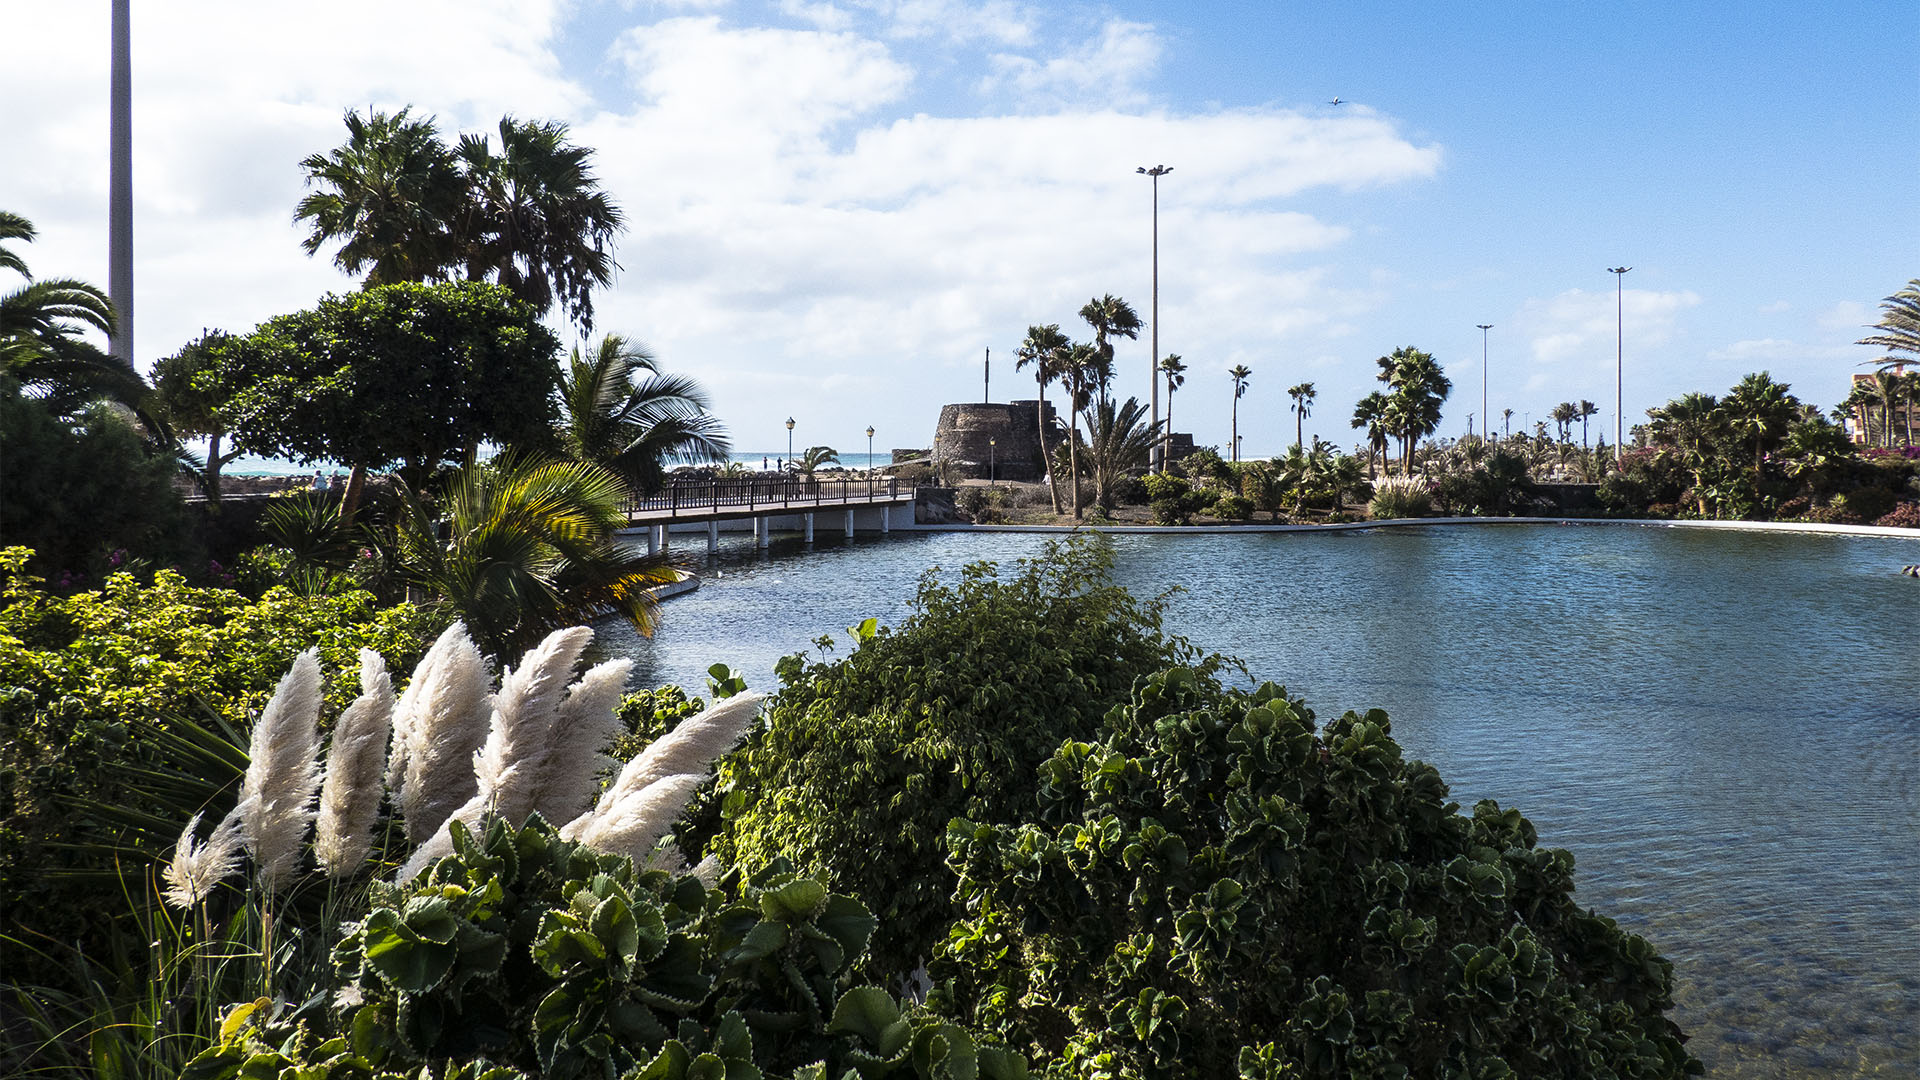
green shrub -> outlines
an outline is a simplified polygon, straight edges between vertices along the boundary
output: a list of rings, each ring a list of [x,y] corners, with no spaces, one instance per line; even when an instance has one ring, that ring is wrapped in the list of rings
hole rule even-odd
[[[1136,679],[1193,654],[1190,647],[1160,630],[1164,599],[1142,603],[1111,582],[1111,545],[1096,540],[1050,545],[1041,558],[1020,561],[1004,579],[993,564],[972,563],[950,582],[931,570],[922,578],[909,619],[894,629],[856,628],[856,648],[842,660],[807,663],[797,656],[781,661],[782,688],[765,714],[765,727],[721,767],[719,784],[729,821],[715,848],[731,865],[760,866],[782,857],[867,904],[881,918],[872,953],[875,977],[893,978],[925,959],[955,913],[948,907],[954,881],[945,864],[943,836],[955,815],[994,820],[1028,812],[1035,791],[1033,769],[1065,738],[1091,738],[1108,708],[1125,702]]]
[[[1254,511],[1254,502],[1245,496],[1234,494],[1227,494],[1220,497],[1215,501],[1211,509],[1213,516],[1222,520],[1239,521],[1247,521],[1252,518]]]
[[[1168,526],[1190,524],[1192,515],[1210,505],[1217,498],[1217,492],[1211,488],[1197,487],[1187,479],[1168,473],[1154,473],[1143,478],[1144,488],[1157,524]]]
[[[1176,668],[1143,683],[1098,740],[1066,742],[1039,770],[1038,812],[1018,821],[955,821],[948,837],[965,917],[952,927],[933,962],[934,1006],[1052,1064],[1050,1077],[1303,1077],[1680,1076],[1695,1068],[1669,1020],[1671,966],[1644,940],[1575,904],[1571,854],[1537,847],[1534,829],[1521,814],[1484,801],[1463,817],[1432,766],[1403,759],[1384,713],[1347,714],[1316,732],[1313,713],[1278,687],[1223,692],[1202,675]]]
[[[1425,516],[1431,512],[1432,502],[1423,481],[1412,478],[1387,478],[1379,482],[1369,508],[1370,517],[1381,520],[1415,518]]]
[[[1860,488],[1834,497],[1831,505],[1843,516],[1843,520],[1864,522],[1873,521],[1891,512],[1897,503],[1897,498],[1894,492],[1884,487],[1873,486]]]

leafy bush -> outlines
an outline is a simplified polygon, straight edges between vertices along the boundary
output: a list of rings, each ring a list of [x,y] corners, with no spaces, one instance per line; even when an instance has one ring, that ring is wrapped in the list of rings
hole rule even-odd
[[[1920,529],[1920,502],[1903,502],[1887,513],[1874,521],[1877,526]]]
[[[1671,966],[1646,942],[1574,903],[1571,854],[1537,847],[1534,829],[1521,814],[1484,801],[1463,817],[1432,766],[1403,759],[1384,713],[1347,714],[1316,732],[1313,713],[1278,687],[1223,692],[1202,675],[1176,668],[1142,683],[1096,741],[1067,741],[1039,770],[1038,812],[1026,821],[955,821],[948,835],[965,918],[954,925],[933,962],[934,1006],[1053,1063],[1048,1075],[1062,1077],[1680,1076],[1695,1068],[1669,1020]]]
[[[1836,496],[1832,501],[1832,506],[1848,521],[1873,521],[1891,512],[1896,504],[1896,495],[1886,487],[1864,487]]]
[[[1424,482],[1416,478],[1388,477],[1379,482],[1369,508],[1370,517],[1384,520],[1422,517],[1431,512],[1432,504]]]
[[[1004,510],[1009,501],[1007,490],[996,487],[976,487],[962,488],[956,497],[956,508],[971,521],[978,524],[992,524],[1004,520]]]
[[[1214,516],[1222,520],[1247,521],[1252,518],[1254,511],[1254,502],[1245,496],[1234,494],[1223,495],[1214,502],[1211,511]]]
[[[722,765],[719,783],[729,821],[715,848],[730,865],[764,865],[783,857],[869,905],[881,919],[872,952],[875,977],[893,977],[916,968],[950,922],[953,879],[945,864],[943,836],[955,815],[995,821],[1028,811],[1035,789],[1033,770],[1065,738],[1091,738],[1108,708],[1125,702],[1135,679],[1193,655],[1186,643],[1161,632],[1164,598],[1142,603],[1111,582],[1112,548],[1096,540],[1053,545],[1003,578],[992,563],[970,564],[951,582],[930,571],[922,577],[910,617],[898,628],[857,627],[855,651],[833,662],[786,658],[779,667],[783,687],[768,709],[764,727]]]
[[[1190,524],[1192,515],[1210,505],[1217,497],[1217,491],[1204,487],[1197,487],[1187,479],[1168,473],[1154,473],[1144,477],[1144,488],[1157,524],[1168,526]]]

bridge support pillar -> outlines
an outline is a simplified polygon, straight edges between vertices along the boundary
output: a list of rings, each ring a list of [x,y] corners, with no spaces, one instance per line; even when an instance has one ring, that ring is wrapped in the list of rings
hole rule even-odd
[[[890,507],[882,506],[880,509],[880,530],[883,535],[889,534],[890,530]]]
[[[647,552],[649,556],[657,555],[659,550],[657,532],[656,528],[648,525],[645,529]]]
[[[717,554],[719,546],[719,524],[717,519],[707,522],[707,549],[709,555]]]
[[[659,549],[664,552],[670,547],[669,526],[665,525],[661,525],[657,527],[659,538]]]
[[[844,535],[846,539],[851,540],[855,537],[855,517],[853,509],[847,509],[844,515]]]
[[[815,513],[807,513],[803,515],[804,523],[804,539],[805,543],[810,544],[814,543]]]
[[[770,518],[764,515],[754,518],[755,539],[757,548],[764,550],[770,546]]]

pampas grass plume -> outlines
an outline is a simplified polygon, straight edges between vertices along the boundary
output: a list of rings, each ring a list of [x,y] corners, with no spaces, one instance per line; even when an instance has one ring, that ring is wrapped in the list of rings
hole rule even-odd
[[[320,677],[317,650],[310,649],[297,657],[255,725],[251,740],[249,764],[242,782],[239,803],[249,809],[240,818],[240,832],[264,886],[275,890],[287,882],[299,865],[302,844],[313,819],[313,799],[318,783],[317,755],[319,744],[318,719],[321,702]]]
[[[206,899],[213,887],[236,871],[241,857],[241,840],[239,830],[241,808],[237,808],[219,823],[205,842],[198,842],[195,837],[203,815],[196,814],[182,832],[171,861],[162,871],[166,884],[165,899],[180,909],[190,909]]]
[[[420,663],[392,715],[392,749],[388,770],[388,785],[394,789],[409,841],[418,845],[436,833],[452,812],[475,795],[473,755],[486,738],[492,709],[490,679],[486,663],[461,622],[456,622],[443,632]]]
[[[601,770],[612,760],[603,752],[621,732],[617,708],[633,664],[628,659],[605,662],[589,670],[570,690],[558,710],[547,737],[548,749],[537,776],[532,811],[557,824],[570,821],[591,807]]]
[[[359,652],[361,694],[342,714],[335,728],[321,795],[315,839],[315,854],[319,863],[331,877],[349,874],[366,858],[372,846],[371,832],[382,797],[382,775],[394,702],[390,677],[381,656],[368,648]]]
[[[625,766],[601,801],[603,807],[630,796],[671,775],[707,772],[714,761],[734,748],[745,735],[767,695],[757,693],[740,693],[712,704],[701,712],[684,720],[670,732],[656,740]]]
[[[667,833],[693,796],[706,780],[705,774],[683,774],[665,777],[608,805],[604,797],[601,809],[570,822],[560,835],[601,852],[627,855],[643,866],[648,862],[657,843]]]

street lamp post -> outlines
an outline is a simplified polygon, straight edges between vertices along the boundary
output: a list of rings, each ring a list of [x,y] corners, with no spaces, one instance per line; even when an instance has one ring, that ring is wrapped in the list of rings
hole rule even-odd
[[[791,416],[784,422],[788,433],[788,444],[787,459],[788,467],[791,468],[794,462],[793,447],[793,433],[796,421]]]
[[[871,474],[874,468],[874,459],[873,442],[875,434],[875,428],[870,424],[866,429],[866,434],[869,441],[869,460],[868,469]]]
[[[1147,175],[1152,179],[1152,285],[1150,347],[1151,354],[1149,374],[1151,406],[1150,418],[1152,431],[1158,431],[1159,418],[1158,369],[1160,354],[1158,346],[1158,253],[1157,230],[1157,180],[1172,171],[1171,166],[1157,165],[1151,168],[1137,167],[1136,173]],[[1156,438],[1149,462],[1150,471],[1164,470],[1165,439]]]
[[[1487,407],[1487,332],[1491,329],[1493,324],[1476,324],[1477,328],[1481,329],[1483,333],[1483,381],[1482,407],[1480,414],[1483,420],[1491,420]],[[1490,433],[1490,422],[1482,426]]]
[[[990,485],[996,482],[997,446],[997,439],[991,437],[989,441],[990,451],[990,468],[989,479]]]
[[[1623,288],[1624,274],[1633,268],[1626,266],[1621,266],[1607,269],[1616,276],[1617,290],[1616,383],[1616,461],[1620,460],[1623,455],[1623,335]]]

